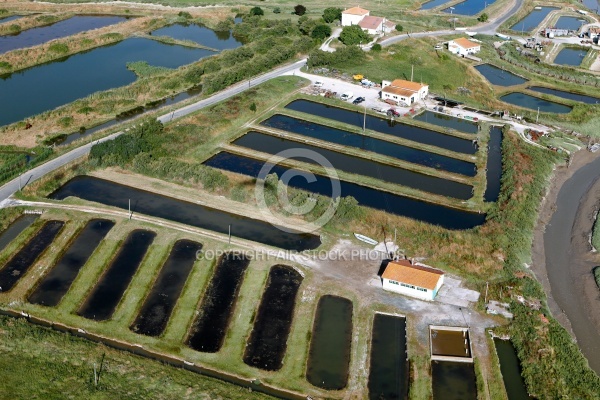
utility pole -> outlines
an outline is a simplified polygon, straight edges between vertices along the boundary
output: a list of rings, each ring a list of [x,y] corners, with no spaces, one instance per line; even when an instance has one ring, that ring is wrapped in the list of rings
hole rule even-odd
[[[484,299],[484,303],[487,304],[488,290],[489,286],[489,282],[486,281],[486,290]]]
[[[129,198],[128,207],[129,218],[131,221],[132,216],[131,207],[131,201]]]
[[[231,224],[229,224],[228,240],[229,244],[231,244]]]
[[[363,134],[366,130],[366,103],[364,106],[364,110],[363,127]]]
[[[539,116],[539,112],[540,108],[538,106],[536,120],[536,125],[538,122]]]
[[[411,79],[410,79],[412,83],[413,79],[414,69],[414,65],[411,65]]]

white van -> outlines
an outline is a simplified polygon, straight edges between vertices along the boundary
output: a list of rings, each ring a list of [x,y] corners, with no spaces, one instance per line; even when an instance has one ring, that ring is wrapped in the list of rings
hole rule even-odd
[[[344,101],[347,101],[353,98],[353,92],[346,92],[341,95],[340,99]]]
[[[314,84],[315,87],[320,88],[324,85],[324,83],[320,81],[316,81]]]

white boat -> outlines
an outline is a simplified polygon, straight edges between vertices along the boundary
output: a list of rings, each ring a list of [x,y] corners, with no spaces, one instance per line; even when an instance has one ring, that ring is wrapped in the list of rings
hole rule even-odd
[[[473,36],[477,35],[477,32],[471,31],[465,31],[465,35],[466,33],[467,35],[472,37]]]
[[[361,234],[354,233],[354,236],[359,240],[369,244],[374,245],[378,244],[378,241],[368,237]]]

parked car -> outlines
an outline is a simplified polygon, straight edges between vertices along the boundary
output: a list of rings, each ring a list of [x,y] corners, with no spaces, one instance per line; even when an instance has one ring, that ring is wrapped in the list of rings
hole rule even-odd
[[[398,117],[402,115],[398,112],[398,111],[393,108],[391,108],[387,110],[386,114],[391,117]]]
[[[319,81],[318,81],[314,83],[314,86],[319,88],[323,86],[324,84],[323,82]]]
[[[363,97],[357,97],[353,102],[353,104],[359,104],[365,101],[365,98]]]
[[[374,111],[378,113],[381,113],[385,114],[387,110],[385,108],[379,107],[372,107],[371,109]]]
[[[346,92],[341,95],[340,99],[344,101],[347,101],[353,98],[353,92]]]

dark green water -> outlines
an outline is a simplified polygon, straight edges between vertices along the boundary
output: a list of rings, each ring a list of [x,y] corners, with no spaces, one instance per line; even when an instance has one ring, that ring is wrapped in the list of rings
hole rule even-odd
[[[433,400],[477,400],[477,394],[476,377],[473,364],[460,362],[432,361]]]
[[[509,400],[528,400],[532,398],[528,394],[526,386],[521,373],[520,363],[514,347],[510,341],[494,338],[494,342],[500,363],[500,367],[505,387]]]
[[[474,134],[478,132],[478,127],[477,123],[463,119],[456,118],[448,115],[443,114],[430,111],[426,111],[416,116],[412,119],[424,122],[468,133],[474,133]]]

